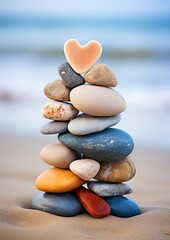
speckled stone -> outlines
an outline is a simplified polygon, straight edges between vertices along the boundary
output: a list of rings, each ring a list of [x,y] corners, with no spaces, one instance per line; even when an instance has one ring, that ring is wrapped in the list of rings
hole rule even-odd
[[[58,67],[58,71],[61,77],[62,78],[65,85],[66,86],[69,88],[73,88],[80,85],[84,84],[85,81],[83,77],[79,74],[75,72],[67,62],[66,62],[62,64]]]
[[[74,192],[60,193],[56,194],[48,193],[43,193],[43,192],[38,194],[33,198],[32,203],[32,208],[34,209],[43,211],[60,216],[66,217],[70,217],[78,215],[84,212],[85,210],[77,198]]]
[[[91,84],[102,86],[111,87],[115,87],[117,84],[117,80],[115,75],[112,71],[107,65],[103,64],[97,64],[97,65],[93,67],[86,73],[84,77],[86,82],[90,83]]]
[[[89,180],[96,176],[96,175],[98,172],[100,168],[100,164],[96,161],[91,159],[79,159],[81,160],[76,160],[72,162],[71,162],[69,167],[72,172],[73,172],[81,178],[85,180]]]
[[[133,190],[131,186],[127,184],[123,183],[115,183],[101,182],[92,180],[87,182],[88,189],[92,191],[98,195],[99,196],[104,197],[115,196],[129,194],[133,192]]]
[[[95,133],[94,133],[82,136],[77,136],[70,133],[63,133],[58,136],[60,142],[82,154],[89,158],[103,162],[110,161],[116,161],[123,158],[127,156],[132,152],[134,145],[134,143],[132,137],[127,133],[119,129],[113,128],[108,128],[101,132]]]
[[[80,154],[64,145],[65,144],[57,143],[53,143],[45,146],[40,152],[40,158],[46,163],[59,168],[67,169],[69,168],[69,164],[74,160],[81,158]]]
[[[70,101],[69,95],[70,93],[70,89],[67,87],[65,85],[63,80],[56,80],[52,82],[49,82],[46,86],[45,84],[44,90],[44,94],[49,98],[53,100],[60,101]]]
[[[121,117],[120,115],[117,115],[109,117],[96,117],[84,114],[81,114],[79,115],[69,122],[68,127],[69,132],[76,135],[85,135],[96,132],[99,132],[111,126],[115,125],[120,121]]]
[[[35,186],[40,190],[46,192],[54,193],[58,193],[67,192],[72,190],[80,186],[85,183],[85,181],[79,177],[69,170],[68,170],[57,168],[54,167],[45,171],[38,176],[35,182]]]
[[[42,110],[42,113],[44,117],[52,120],[62,121],[66,121],[70,120],[76,116],[77,116],[78,112],[78,111],[72,104],[63,102],[55,101],[53,102],[49,102],[45,104]]]
[[[40,132],[43,134],[47,134],[46,135],[50,134],[54,134],[67,132],[68,128],[68,125],[69,121],[64,121],[66,122],[60,121],[51,121],[45,124],[40,128]]]
[[[107,202],[109,205],[111,209],[111,215],[113,215],[119,217],[127,218],[128,217],[132,217],[140,214],[141,212],[140,208],[134,201],[123,196],[113,196],[115,197],[110,197],[104,198]]]
[[[98,173],[95,177],[96,180],[107,182],[122,182],[127,181],[133,178],[136,172],[135,166],[133,162],[129,156],[126,157],[120,160],[113,162],[104,162],[100,163],[100,169]]]
[[[122,112],[126,109],[126,104],[125,100],[120,94],[120,93],[115,90],[108,87],[98,86],[93,85],[89,84],[84,84],[86,85],[79,86],[71,90],[70,95],[70,99],[74,107],[80,111],[84,113],[89,115],[96,116],[104,117],[116,115]]]

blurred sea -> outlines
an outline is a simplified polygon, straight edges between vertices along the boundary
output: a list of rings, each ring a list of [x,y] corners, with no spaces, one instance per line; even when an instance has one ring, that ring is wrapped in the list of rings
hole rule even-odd
[[[63,50],[63,46],[65,41],[70,38],[77,38],[81,44],[85,44],[89,40],[95,39],[101,42],[103,46],[103,54],[98,62],[106,64],[110,66],[117,76],[118,82],[117,90],[123,95],[127,102],[127,109],[122,115],[122,120],[116,127],[121,128],[130,133],[134,139],[137,145],[144,145],[150,147],[155,147],[169,149],[170,145],[170,132],[169,128],[170,116],[170,16],[155,16],[117,17],[93,18],[84,17],[80,18],[26,15],[18,15],[1,14],[0,17],[0,127],[0,133],[39,134],[39,129],[41,125],[48,121],[41,116],[41,108],[48,100],[43,94],[43,88],[46,83],[56,79],[60,79],[57,69],[58,65],[65,61]]]

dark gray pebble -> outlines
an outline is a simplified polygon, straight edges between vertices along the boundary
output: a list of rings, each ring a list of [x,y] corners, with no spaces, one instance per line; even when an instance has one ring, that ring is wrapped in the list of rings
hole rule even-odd
[[[79,74],[75,72],[67,62],[66,62],[62,64],[58,67],[58,71],[65,85],[70,88],[73,88],[80,85],[84,84],[85,81],[83,77]]]

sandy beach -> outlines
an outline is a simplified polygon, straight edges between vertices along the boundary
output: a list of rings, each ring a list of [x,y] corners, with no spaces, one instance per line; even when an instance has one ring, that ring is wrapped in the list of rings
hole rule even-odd
[[[50,214],[44,212],[31,209],[31,199],[39,192],[34,186],[34,181],[38,174],[50,167],[42,162],[39,157],[39,151],[45,145],[56,141],[56,137],[31,136],[1,135],[0,141],[1,149],[1,167],[0,172],[1,180],[0,207],[0,239],[4,240],[19,239],[59,239],[63,240],[72,239],[109,239],[113,239],[117,240],[122,239],[139,239],[137,240],[148,239],[162,240],[170,239],[170,183],[169,170],[170,164],[169,153],[156,149],[141,148],[135,149],[131,155],[136,166],[137,172],[135,177],[129,182],[134,188],[134,192],[127,197],[136,201],[141,206],[142,214],[134,217],[125,219],[112,216],[100,219],[95,219],[88,214],[84,214],[74,217],[69,218],[61,217]]]
[[[0,1],[0,67],[1,71],[0,78],[0,223],[0,240],[113,240],[170,240],[170,136],[169,132],[170,112],[170,73],[169,69],[170,61],[170,1],[153,0],[108,1],[103,0],[83,1],[56,1],[52,0],[44,1],[37,0],[23,1],[19,0],[11,1]],[[34,186],[35,180],[39,174],[52,167],[42,162],[39,156],[40,150],[48,144],[57,142],[57,136],[43,136],[39,131],[40,127],[50,121],[42,117],[42,109],[45,104],[52,101],[44,93],[44,88],[48,83],[62,78],[58,70],[59,66],[67,61],[64,49],[66,40],[71,38],[77,39],[82,46],[92,40],[97,40],[102,44],[103,53],[95,64],[106,64],[114,73],[118,83],[115,89],[125,100],[127,104],[127,110],[121,114],[121,120],[115,127],[125,131],[134,139],[135,145],[134,151],[130,155],[136,167],[136,175],[128,183],[134,188],[134,192],[126,196],[135,201],[141,208],[141,214],[130,218],[122,218],[111,216],[97,219],[86,213],[73,217],[61,217],[31,208],[32,199],[40,192]],[[107,99],[108,95],[99,94],[98,101],[92,101],[86,95],[84,99],[80,93],[80,98],[75,102],[79,103],[82,98],[89,108],[94,102],[98,108],[101,99]],[[110,100],[103,109],[117,102]],[[84,56],[79,59],[84,62]],[[96,95],[92,91],[90,96]],[[93,55],[90,50],[89,57]]]

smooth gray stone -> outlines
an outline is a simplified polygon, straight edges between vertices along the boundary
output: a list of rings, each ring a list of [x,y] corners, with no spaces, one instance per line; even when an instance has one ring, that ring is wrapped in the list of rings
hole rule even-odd
[[[43,134],[54,134],[67,132],[68,128],[68,125],[69,121],[66,122],[62,121],[52,121],[50,122],[49,122],[45,124],[40,128],[40,132]]]
[[[80,114],[75,118],[70,121],[68,125],[68,129],[72,134],[79,135],[85,135],[96,132],[99,132],[107,128],[117,124],[121,119],[121,117],[122,116],[118,115],[107,117],[97,117],[84,114]]]
[[[95,181],[88,181],[87,184],[88,188],[99,196],[104,197],[115,196],[129,194],[133,192],[133,191],[132,187],[127,184],[123,183],[110,183]]]
[[[79,201],[74,192],[58,193],[54,194],[41,192],[33,198],[32,203],[32,208],[35,209],[40,210],[57,215],[61,216],[68,217],[74,216],[82,213],[85,211],[84,208]]]
[[[74,71],[68,63],[69,62],[66,62],[62,64],[58,67],[58,71],[65,85],[70,88],[73,88],[80,85],[84,84],[85,82],[84,78],[79,74]]]
[[[80,136],[74,135],[70,133],[65,133],[59,134],[58,138],[60,142],[80,153],[81,153],[87,157],[85,158],[90,158],[98,161],[105,162],[112,162],[123,158],[129,155],[132,151],[134,147],[134,143],[132,137],[127,133],[119,129],[113,128],[107,128],[101,132]]]

